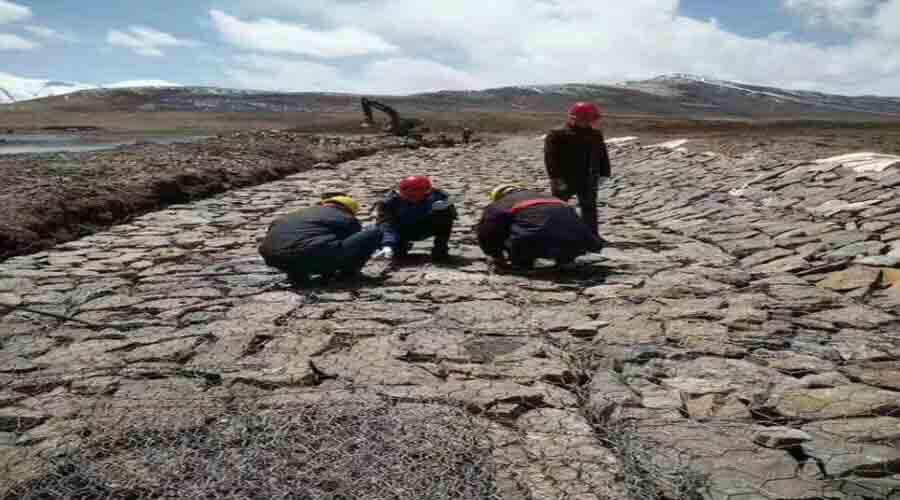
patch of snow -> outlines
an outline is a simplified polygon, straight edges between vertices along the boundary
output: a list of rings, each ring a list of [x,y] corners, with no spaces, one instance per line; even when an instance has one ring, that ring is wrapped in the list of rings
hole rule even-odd
[[[675,150],[679,148],[690,140],[686,139],[677,139],[679,140],[674,140],[656,144],[647,146],[644,148],[663,148]]]
[[[161,87],[165,88],[174,87],[182,87],[182,85],[162,80],[130,80],[110,84],[102,85],[103,88],[120,88],[143,87]]]
[[[65,94],[82,90],[90,89],[97,86],[77,83],[25,78],[16,77],[16,76],[0,72],[0,103],[7,103]]]
[[[626,137],[618,137],[607,139],[605,143],[616,145],[624,143],[633,141],[639,138],[635,136],[628,136]]]
[[[178,84],[161,80],[133,80],[100,85],[72,82],[26,78],[0,72],[0,103],[10,103],[73,93],[78,91],[127,88],[150,87],[181,87]]]
[[[869,172],[877,172],[879,173],[891,168],[900,168],[900,156],[891,155],[868,152],[861,152],[848,154],[817,160],[814,163],[830,166],[843,166],[853,170],[858,173]]]

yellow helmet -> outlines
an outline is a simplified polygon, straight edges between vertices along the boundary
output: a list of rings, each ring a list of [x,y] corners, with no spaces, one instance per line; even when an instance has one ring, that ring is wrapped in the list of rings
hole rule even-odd
[[[513,184],[503,184],[496,187],[492,190],[490,195],[491,201],[496,201],[500,199],[506,195],[512,192],[522,190],[523,188],[517,185]]]
[[[322,201],[323,204],[328,203],[336,203],[341,205],[348,209],[355,216],[359,211],[360,207],[358,202],[353,198],[349,196],[342,196],[334,196],[326,199]]]

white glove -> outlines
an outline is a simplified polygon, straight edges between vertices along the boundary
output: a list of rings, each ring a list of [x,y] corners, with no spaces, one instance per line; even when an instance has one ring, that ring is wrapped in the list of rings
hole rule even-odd
[[[383,258],[389,260],[393,258],[393,249],[389,246],[385,246],[373,254],[373,259],[378,259]]]
[[[452,203],[448,200],[440,200],[434,202],[431,207],[433,211],[440,211],[448,209]]]

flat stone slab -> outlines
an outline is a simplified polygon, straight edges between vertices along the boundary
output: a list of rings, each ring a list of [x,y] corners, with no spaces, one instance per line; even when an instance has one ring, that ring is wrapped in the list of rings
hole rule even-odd
[[[869,385],[886,389],[900,391],[900,360],[873,362],[847,365],[841,368],[841,371],[853,379],[865,383]]]
[[[0,301],[22,307],[0,314],[0,469],[9,464],[4,450],[53,450],[86,415],[111,420],[130,413],[153,418],[164,407],[199,415],[212,399],[286,409],[301,401],[328,404],[357,394],[394,405],[465,408],[465,414],[490,428],[484,434],[503,465],[496,473],[509,498],[626,498],[625,484],[661,489],[650,497],[684,498],[668,478],[708,477],[702,489],[707,499],[836,499],[860,488],[891,492],[897,468],[898,397],[896,329],[900,323],[900,271],[893,260],[900,234],[900,210],[885,176],[849,175],[847,167],[765,156],[759,148],[738,156],[686,152],[681,146],[643,148],[638,140],[609,142],[616,175],[601,186],[602,232],[610,244],[600,252],[579,257],[577,269],[565,273],[544,267],[527,274],[491,272],[473,233],[492,186],[504,181],[530,185],[545,176],[538,137],[516,137],[493,144],[387,152],[298,173],[287,179],[168,208],[46,252],[0,262]],[[347,191],[368,208],[399,179],[425,168],[452,195],[459,211],[450,243],[457,260],[441,265],[428,260],[429,240],[415,245],[409,263],[388,271],[377,262],[363,269],[370,279],[295,287],[258,257],[257,244],[274,217],[316,203],[323,193]],[[65,320],[71,315],[94,324]]]
[[[811,420],[831,419],[847,417],[869,417],[877,415],[883,415],[900,411],[900,401],[897,397],[896,393],[860,384],[850,384],[833,388],[815,389],[788,389],[774,398],[773,407],[779,414],[789,417]]]
[[[843,166],[852,170],[858,173],[871,172],[883,172],[889,169],[900,168],[900,156],[890,155],[871,152],[859,152],[815,160],[815,163],[824,166]]]
[[[846,270],[832,273],[824,280],[820,281],[817,286],[837,291],[848,291],[862,288],[867,289],[871,288],[881,277],[881,271],[875,268],[860,266],[855,266]]]

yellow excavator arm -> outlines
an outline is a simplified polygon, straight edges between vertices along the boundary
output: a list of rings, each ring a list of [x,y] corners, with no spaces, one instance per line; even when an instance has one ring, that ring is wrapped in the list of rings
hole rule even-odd
[[[422,124],[421,120],[415,119],[402,119],[397,111],[387,105],[374,100],[362,97],[360,101],[365,118],[364,126],[375,126],[372,109],[376,109],[388,115],[390,119],[390,124],[388,130],[389,133],[399,136],[407,136],[411,134],[415,128]]]

